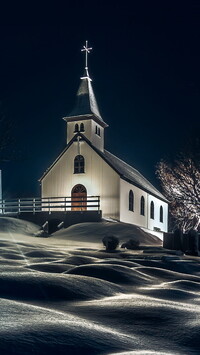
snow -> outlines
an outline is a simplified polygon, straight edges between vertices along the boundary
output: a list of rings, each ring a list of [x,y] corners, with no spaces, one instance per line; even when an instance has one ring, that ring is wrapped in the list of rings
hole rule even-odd
[[[163,249],[158,238],[116,222],[86,223],[57,232],[50,238],[37,238],[33,235],[38,230],[38,226],[12,218],[0,218],[0,354],[38,354],[129,355],[200,354],[200,263],[198,257],[190,257]],[[134,251],[121,249],[111,253],[105,252],[101,242],[103,236],[109,234],[116,235],[123,242],[132,236],[140,240],[142,248]]]

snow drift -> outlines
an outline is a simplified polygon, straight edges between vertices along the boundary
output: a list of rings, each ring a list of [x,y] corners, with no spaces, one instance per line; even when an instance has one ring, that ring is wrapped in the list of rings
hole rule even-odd
[[[58,354],[109,355],[196,354],[200,354],[200,267],[199,258],[175,254],[162,248],[159,244],[148,246],[150,236],[145,240],[143,249],[135,251],[121,250],[111,253],[106,253],[98,241],[105,231],[94,231],[94,224],[85,239],[87,225],[83,226],[84,234],[80,235],[80,226],[56,233],[50,238],[37,238],[25,234],[28,225],[20,220],[20,225],[8,219],[3,224],[0,235],[0,354]],[[68,234],[71,229],[72,235],[68,239]],[[94,233],[94,242],[90,242]],[[17,233],[13,232],[15,224]],[[128,231],[124,238],[128,238]]]

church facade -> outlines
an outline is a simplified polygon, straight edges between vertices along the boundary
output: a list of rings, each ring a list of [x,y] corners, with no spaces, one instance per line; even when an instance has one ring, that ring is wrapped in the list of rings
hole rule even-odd
[[[122,222],[134,224],[152,232],[167,232],[168,220],[168,204],[166,198],[141,174],[137,170],[109,152],[104,147],[104,129],[108,126],[100,114],[92,86],[92,81],[89,75],[87,64],[87,54],[89,51],[87,45],[83,47],[86,53],[86,64],[84,76],[81,78],[81,82],[77,94],[75,107],[64,119],[67,125],[67,144],[65,149],[47,170],[40,179],[41,185],[41,193],[42,197],[62,197],[67,196],[71,197],[72,201],[77,198],[89,198],[89,196],[100,196],[100,209],[102,212],[102,217],[114,219]],[[76,202],[72,210],[86,210],[90,209],[85,201],[82,207],[76,208]]]

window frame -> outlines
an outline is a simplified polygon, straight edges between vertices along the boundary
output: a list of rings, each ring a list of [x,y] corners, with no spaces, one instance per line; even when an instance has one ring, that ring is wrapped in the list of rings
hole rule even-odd
[[[85,132],[85,130],[84,123],[81,123],[80,126],[80,132]]]
[[[145,216],[145,199],[143,195],[142,194],[140,201],[140,215]]]
[[[129,211],[134,212],[134,194],[132,190],[130,190],[129,193]]]
[[[163,207],[161,204],[160,209],[159,221],[162,223],[163,223]]]
[[[85,160],[83,156],[81,155],[77,155],[74,159],[74,174],[80,174],[85,173]]]
[[[154,221],[155,215],[155,210],[154,203],[155,202],[151,201],[150,206],[150,219],[153,219]]]
[[[79,131],[79,124],[77,122],[74,127],[74,133],[78,133]]]

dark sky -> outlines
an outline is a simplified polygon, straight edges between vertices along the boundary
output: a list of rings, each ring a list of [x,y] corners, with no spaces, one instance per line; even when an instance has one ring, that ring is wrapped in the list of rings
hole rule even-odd
[[[48,10],[44,8],[17,8],[7,9],[1,13],[2,19],[0,27],[0,96],[7,119],[11,120],[14,126],[12,132],[15,142],[12,148],[14,157],[10,161],[2,163],[4,192],[4,198],[39,195],[40,190],[38,180],[43,173],[65,146],[66,132],[66,124],[62,119],[73,107],[84,66],[84,58],[80,50],[86,39],[93,48],[89,58],[89,69],[95,93],[103,119],[109,124],[105,134],[105,145],[106,149],[134,166],[155,184],[155,165],[162,158],[178,150],[186,139],[194,135],[199,136],[200,120],[200,1],[156,1],[133,1],[116,1],[111,4],[95,1],[66,1],[64,5],[48,6]]]

